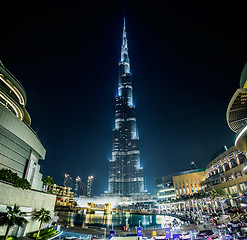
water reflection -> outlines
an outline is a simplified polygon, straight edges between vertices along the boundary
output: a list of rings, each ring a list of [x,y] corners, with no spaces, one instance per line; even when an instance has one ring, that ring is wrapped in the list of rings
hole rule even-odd
[[[98,226],[109,227],[113,225],[115,227],[122,227],[127,225],[125,224],[129,224],[129,227],[134,227],[139,226],[139,224],[143,227],[163,227],[170,223],[174,219],[168,216],[160,215],[140,215],[127,213],[107,214],[100,213],[90,214],[79,213],[67,212],[63,212],[61,211],[57,213],[59,217],[58,224],[65,226],[77,227],[90,226]]]

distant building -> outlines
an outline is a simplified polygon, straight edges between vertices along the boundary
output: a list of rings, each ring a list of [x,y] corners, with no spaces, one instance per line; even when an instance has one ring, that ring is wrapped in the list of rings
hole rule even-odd
[[[246,153],[237,150],[235,146],[233,146],[226,150],[209,163],[205,172],[205,176],[206,178],[203,184],[205,188],[205,191],[210,191],[213,189],[225,189],[229,197],[235,197],[240,196],[245,193],[247,193],[247,177],[246,170],[247,172],[246,161]]]
[[[125,20],[124,22],[121,51],[121,60],[119,64],[119,72],[118,91],[115,100],[116,105],[115,114],[115,126],[113,132],[113,144],[112,157],[109,161],[109,172],[108,189],[107,193],[111,195],[116,195],[126,197],[146,193],[144,186],[143,168],[140,163],[139,139],[136,120],[132,89],[132,75],[130,69],[130,61],[128,53],[127,37],[125,24]]]
[[[165,202],[163,203],[169,202],[175,199],[175,191],[173,184],[173,180],[172,178],[173,174],[170,174],[165,176],[160,179],[156,179],[156,186],[157,194],[157,198],[159,202]]]
[[[72,206],[73,200],[73,193],[71,188],[69,187],[61,186],[54,184],[50,186],[49,185],[49,190],[51,190],[54,195],[55,193],[56,197],[56,205],[59,206]]]
[[[86,184],[82,182],[81,178],[78,175],[75,182],[75,186],[74,191],[76,197],[83,196],[87,196],[87,186]]]
[[[205,179],[205,169],[192,169],[194,170],[183,171],[173,175],[173,184],[175,192],[176,198],[180,198],[185,195],[193,195],[202,189],[202,184]]]
[[[64,186],[67,187],[73,188],[73,181],[72,177],[68,174],[66,173],[64,177]]]
[[[247,152],[247,63],[246,63],[243,69],[240,79],[240,88],[236,90],[228,106],[228,107],[226,115],[227,121],[229,128],[237,134],[236,140],[235,141],[235,145],[238,150],[243,152]]]
[[[91,174],[89,177],[88,175],[87,186],[87,195],[88,197],[92,197],[92,192],[93,180],[94,178]]]
[[[19,177],[27,179],[31,185],[32,189],[42,190],[42,175],[39,170],[40,170],[39,160],[44,160],[46,151],[36,133],[31,127],[31,118],[25,107],[26,107],[27,99],[25,91],[21,84],[3,65],[0,60],[0,168],[7,168],[18,174]]]

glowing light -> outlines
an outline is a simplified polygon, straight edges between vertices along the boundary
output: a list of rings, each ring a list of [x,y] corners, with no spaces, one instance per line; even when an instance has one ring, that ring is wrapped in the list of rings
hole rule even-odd
[[[15,103],[14,103],[6,96],[2,93],[0,91],[0,97],[2,97],[12,108],[15,112],[17,117],[21,119],[22,121],[23,119],[23,114],[22,112]]]
[[[81,181],[81,178],[78,176],[77,175],[76,181]]]
[[[172,194],[168,195],[158,196],[158,198],[164,198],[171,197],[175,197],[175,194]]]
[[[24,99],[22,95],[16,87],[7,79],[1,74],[0,75],[0,79],[13,91],[19,100],[20,104],[23,105],[25,104]]]
[[[174,190],[174,188],[169,188],[167,189],[163,189],[158,192],[164,192]]]
[[[238,141],[242,135],[246,132],[247,128],[247,125],[239,134],[236,139],[235,142],[235,146],[236,146]]]

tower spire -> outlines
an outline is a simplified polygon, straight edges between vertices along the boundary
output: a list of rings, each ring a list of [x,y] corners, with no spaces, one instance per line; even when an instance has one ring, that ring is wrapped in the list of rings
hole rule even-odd
[[[125,22],[125,18],[124,17],[123,30],[122,40],[121,53],[121,63],[125,63],[127,66],[128,64],[128,66],[125,73],[130,73],[130,68],[129,64],[130,64],[128,53],[127,37],[126,28]]]

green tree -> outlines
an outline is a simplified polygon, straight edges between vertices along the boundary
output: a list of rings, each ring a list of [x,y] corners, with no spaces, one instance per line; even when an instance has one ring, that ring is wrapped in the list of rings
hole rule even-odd
[[[20,227],[24,225],[24,224],[28,222],[24,217],[22,217],[25,213],[21,211],[19,207],[16,205],[15,204],[13,208],[8,206],[6,212],[0,212],[0,226],[7,226],[6,234],[5,235],[4,240],[7,240],[7,238],[11,229],[14,225],[20,226]]]
[[[48,190],[48,187],[52,185],[53,184],[54,184],[53,178],[50,176],[46,176],[46,177],[42,179],[43,183],[43,187],[45,192],[49,191]]]
[[[212,202],[212,203],[214,210],[215,214],[216,212],[215,205],[215,201],[218,199],[220,202],[223,214],[224,214],[224,210],[223,205],[221,199],[222,197],[226,195],[226,193],[224,189],[213,189],[213,190],[209,192],[209,196]]]
[[[214,213],[216,213],[215,202],[215,201],[217,197],[217,191],[214,189],[209,192],[209,197],[211,201],[211,203],[213,207]]]
[[[209,197],[208,193],[205,192],[205,189],[201,190],[198,192],[194,194],[195,199],[199,201],[200,203],[202,213],[203,211],[204,213],[204,206],[205,204],[208,212],[209,212],[207,201],[208,196]]]
[[[226,193],[225,189],[218,189],[217,188],[216,193],[217,191],[216,196],[220,203],[223,215],[224,213],[225,215],[224,207],[222,201],[222,197],[223,199],[226,195]]]
[[[44,223],[48,223],[51,220],[50,211],[48,210],[43,209],[45,208],[41,208],[40,211],[38,211],[33,214],[33,218],[36,220],[40,221],[40,225],[37,235],[37,239],[39,236],[42,225],[43,221]]]

